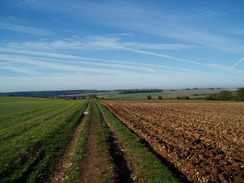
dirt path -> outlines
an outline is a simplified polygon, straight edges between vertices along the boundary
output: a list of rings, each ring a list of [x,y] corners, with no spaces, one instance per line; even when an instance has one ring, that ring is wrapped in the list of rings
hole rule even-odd
[[[98,108],[96,108],[98,112],[95,112],[95,108],[95,104],[90,104],[91,112],[90,124],[89,126],[87,142],[84,152],[83,157],[79,165],[80,175],[73,183],[97,183],[108,182],[112,183],[114,182],[125,183],[140,182],[140,178],[137,169],[132,162],[126,154],[126,149],[118,136],[116,131],[110,123],[106,119],[102,111]],[[63,181],[66,177],[65,173],[69,168],[72,165],[70,161],[73,156],[79,137],[79,135],[85,123],[86,117],[85,115],[79,124],[76,128],[71,140],[63,156],[57,165],[57,169],[52,174],[49,182],[54,183],[58,183]],[[109,142],[110,148],[106,147],[98,142],[101,137],[102,140],[102,136],[98,135],[101,133],[101,128],[107,128],[101,125],[104,121],[110,132]],[[116,168],[117,178],[113,177],[111,179],[111,174],[115,173],[112,167],[114,162]],[[112,159],[114,161],[112,164]]]
[[[86,116],[84,115],[81,120],[77,127],[76,128],[74,132],[71,140],[64,153],[64,154],[58,163],[56,167],[58,168],[51,174],[50,179],[48,182],[53,183],[58,183],[62,181],[66,178],[66,174],[65,173],[71,165],[72,165],[70,161],[73,156],[76,146],[77,143],[79,138],[79,135],[82,129],[86,119]],[[86,110],[87,112],[89,108],[89,105]]]
[[[92,109],[92,115],[90,123],[89,132],[87,143],[87,145],[85,149],[85,154],[84,152],[83,158],[80,164],[80,169],[81,175],[78,179],[73,182],[77,183],[81,183],[79,182],[86,183],[102,183],[106,177],[104,179],[104,175],[108,172],[112,170],[107,169],[111,163],[110,156],[109,152],[103,146],[99,145],[97,140],[99,131],[99,126],[96,122],[95,120],[99,119],[98,118],[97,114],[94,113],[94,109]],[[108,182],[114,182],[114,180],[110,181]]]

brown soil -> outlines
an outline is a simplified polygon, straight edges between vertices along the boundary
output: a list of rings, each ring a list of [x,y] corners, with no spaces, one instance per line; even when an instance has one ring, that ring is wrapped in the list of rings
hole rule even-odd
[[[110,155],[108,151],[102,146],[97,144],[97,134],[96,134],[99,130],[94,119],[96,117],[94,113],[92,113],[91,121],[89,129],[89,133],[87,142],[87,146],[86,146],[82,161],[80,164],[80,169],[81,175],[78,179],[73,182],[77,183],[81,183],[79,182],[86,183],[100,183],[104,182],[104,178],[107,174],[111,174],[112,169],[109,169],[109,164],[112,164],[111,163],[109,159]],[[112,181],[109,182],[113,182],[113,179]]]
[[[132,130],[149,143],[153,150],[171,163],[192,182],[243,182],[243,140],[243,111],[244,107],[243,103],[237,102],[220,102],[198,101],[119,101],[103,101],[109,109],[115,116]]]
[[[80,122],[76,128],[74,132],[70,142],[65,151],[62,157],[58,163],[56,167],[56,170],[52,173],[48,182],[53,183],[57,183],[62,181],[66,178],[66,174],[65,173],[72,164],[70,161],[73,156],[75,149],[77,143],[79,138],[79,135],[84,125],[86,118],[86,116],[84,115],[81,120]],[[87,111],[89,107],[85,110]]]

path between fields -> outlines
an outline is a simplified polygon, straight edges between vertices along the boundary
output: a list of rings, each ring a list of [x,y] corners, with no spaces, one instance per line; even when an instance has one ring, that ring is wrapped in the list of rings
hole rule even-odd
[[[70,161],[74,154],[75,150],[79,137],[79,135],[85,123],[86,117],[86,115],[83,115],[82,120],[81,118],[80,122],[75,129],[72,138],[69,143],[63,155],[56,166],[56,170],[51,174],[49,182],[52,183],[58,183],[62,181],[66,178],[66,174],[65,173],[69,168],[72,164]],[[88,106],[85,111],[88,111],[90,106],[88,104]]]
[[[81,183],[79,182],[86,183],[101,183],[105,181],[101,178],[103,173],[104,172],[111,171],[109,170],[108,169],[108,165],[111,163],[110,156],[109,152],[105,149],[99,145],[97,143],[98,132],[99,130],[95,120],[98,116],[94,113],[94,109],[92,109],[91,118],[87,142],[82,160],[80,163],[80,167],[79,167],[81,174],[81,176],[73,182],[77,183]]]
[[[111,149],[111,153],[98,146],[96,141],[98,130],[95,120],[96,116],[91,109],[91,119],[88,131],[88,137],[87,142],[83,156],[79,166],[81,176],[76,179],[74,183],[82,182],[83,183],[101,183],[105,181],[101,178],[101,174],[107,167],[111,160],[108,160],[112,155],[118,170],[118,180],[113,182],[130,183],[135,182],[139,182],[139,178],[137,168],[133,166],[129,158],[126,154],[126,150],[122,142],[117,135],[115,129],[111,125],[105,118],[103,112],[100,110],[103,118],[110,131],[111,137],[110,136]],[[51,174],[49,182],[52,183],[58,183],[63,181],[66,177],[65,172],[69,169],[72,164],[70,161],[74,154],[75,149],[79,138],[79,135],[85,123],[86,117],[87,116],[83,116],[80,123],[78,125],[75,130],[71,140],[57,166],[56,170]],[[91,105],[85,110],[87,111]]]

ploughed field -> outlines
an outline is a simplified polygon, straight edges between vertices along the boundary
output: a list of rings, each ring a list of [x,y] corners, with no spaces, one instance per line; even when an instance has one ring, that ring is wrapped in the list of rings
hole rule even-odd
[[[196,182],[244,182],[243,167],[243,163],[244,155],[243,151],[244,143],[244,102],[221,102],[199,101],[146,101],[140,100],[136,101],[116,100],[105,100],[101,102],[121,121],[133,131],[148,142],[154,151],[171,163],[191,181]]]

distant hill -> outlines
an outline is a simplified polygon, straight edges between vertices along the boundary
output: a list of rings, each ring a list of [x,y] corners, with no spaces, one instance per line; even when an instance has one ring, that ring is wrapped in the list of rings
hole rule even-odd
[[[124,90],[119,92],[119,94],[123,94],[138,93],[150,93],[157,92],[161,92],[164,90],[154,89],[133,89],[131,90]]]
[[[28,97],[41,97],[45,98],[56,97],[66,97],[66,96],[70,97],[74,96],[79,97],[85,97],[90,95],[91,94],[95,93],[96,94],[105,93],[109,93],[112,91],[104,90],[62,90],[60,91],[37,91],[19,92],[12,92],[0,93],[0,96],[11,96]]]
[[[238,89],[216,89],[212,88],[204,89],[198,89],[194,88],[194,89],[169,90],[151,89],[138,89],[116,90],[69,90],[47,91],[38,91],[16,92],[10,92],[0,93],[0,96],[9,96],[28,97],[32,97],[53,98],[70,98],[72,97],[81,98],[89,96],[92,94],[96,94],[99,98],[112,99],[146,99],[146,98],[149,94],[155,99],[159,98],[158,97],[158,96],[162,96],[164,98],[168,98],[172,97],[175,98],[179,96],[188,96],[192,98],[199,97],[203,97],[214,94],[218,93],[223,90],[227,90],[233,92],[234,92]]]

